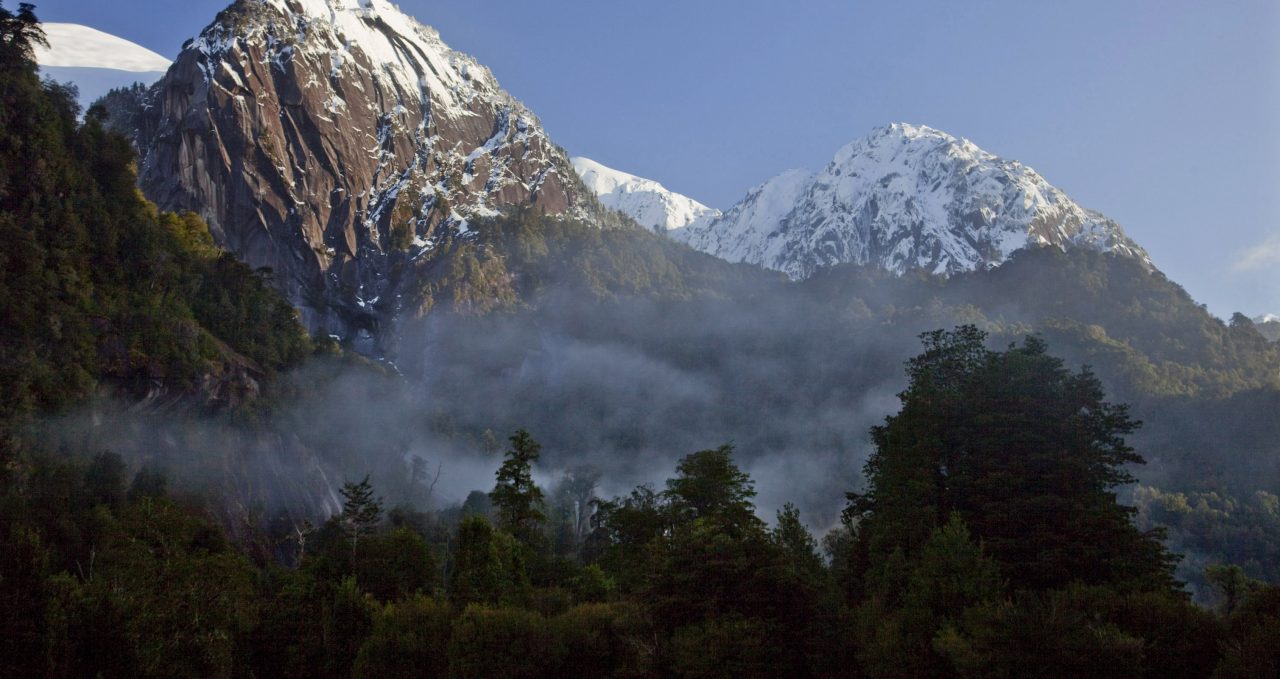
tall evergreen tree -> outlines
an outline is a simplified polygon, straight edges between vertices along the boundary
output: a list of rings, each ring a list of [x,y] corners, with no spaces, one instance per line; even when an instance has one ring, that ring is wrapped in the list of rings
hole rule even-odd
[[[372,533],[380,521],[382,512],[382,498],[375,498],[368,474],[361,481],[357,483],[347,482],[339,491],[344,499],[343,510],[340,518],[351,543],[353,563],[356,557],[358,543],[361,536]]]
[[[818,551],[818,543],[801,521],[799,511],[794,504],[788,502],[777,513],[777,522],[771,533],[772,541],[782,552],[795,570],[803,577],[807,577],[811,579],[821,577],[824,572],[824,563]]]
[[[0,58],[7,60],[14,59],[28,63],[34,63],[34,47],[38,45],[48,45],[45,36],[34,13],[34,5],[30,3],[20,3],[16,13],[7,10],[0,4],[0,50]]]
[[[532,466],[539,459],[541,446],[522,428],[510,437],[511,449],[507,451],[506,458],[496,474],[496,486],[490,494],[500,527],[509,532],[523,544],[533,547],[541,542],[540,529],[546,518],[543,508],[543,492],[534,482],[532,476]]]

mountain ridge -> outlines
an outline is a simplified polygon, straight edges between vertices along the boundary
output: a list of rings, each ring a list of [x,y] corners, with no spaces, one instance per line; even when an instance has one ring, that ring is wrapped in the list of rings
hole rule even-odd
[[[658,182],[611,168],[589,158],[579,156],[570,159],[572,164],[588,189],[594,192],[604,206],[619,211],[635,220],[638,224],[659,232],[689,227],[719,216],[721,211],[709,207],[687,196],[671,191]]]
[[[1154,268],[1146,252],[1124,234],[1120,226],[1100,213],[1083,208],[1027,166],[989,154],[971,142],[925,126],[893,123],[843,147],[824,170],[809,177],[791,171],[754,189],[723,216],[670,235],[704,252],[785,272],[793,279],[805,278],[819,268],[845,263],[877,264],[897,273],[919,268],[942,274],[988,268],[1002,262],[1015,250],[1034,244],[1064,248],[1082,246],[1132,257]],[[758,205],[768,194],[763,188],[786,184],[785,196],[796,196],[792,205],[773,196],[767,209]]]

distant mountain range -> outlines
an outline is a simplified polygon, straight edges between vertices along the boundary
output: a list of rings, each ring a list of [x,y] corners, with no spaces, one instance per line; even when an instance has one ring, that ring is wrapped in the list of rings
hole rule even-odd
[[[1120,226],[1100,213],[1079,206],[1029,167],[997,157],[967,141],[928,127],[897,123],[879,129],[841,149],[823,172],[788,171],[755,188],[725,213],[679,224],[674,219],[664,223],[671,236],[709,254],[735,262],[747,262],[787,273],[793,280],[807,277],[820,268],[844,263],[875,264],[898,274],[917,268],[942,275],[987,268],[1005,261],[1013,251],[1032,245],[1047,245],[1064,249],[1084,247],[1134,258],[1154,269],[1145,251],[1125,235]],[[690,199],[667,191],[652,181],[631,177],[631,185],[648,187],[648,202],[616,202],[611,206],[652,221],[653,203],[676,204]]]
[[[476,221],[524,210],[606,226],[637,224],[728,262],[754,264],[800,280],[838,264],[874,265],[899,275],[913,270],[944,275],[991,269],[1031,245],[1112,253],[1156,270],[1147,253],[1110,218],[1079,205],[1029,167],[988,153],[971,142],[925,126],[894,122],[842,147],[822,171],[788,170],[749,191],[724,213],[654,182],[581,157],[570,159],[524,105],[502,89],[486,67],[445,45],[439,35],[384,0],[237,0],[186,46],[162,79],[149,89],[118,93],[106,101],[112,127],[129,135],[140,152],[140,188],[164,209],[196,211],[206,219],[217,243],[255,267],[270,267],[276,284],[299,310],[312,333],[374,340],[433,309],[442,287],[461,285],[480,295],[468,275],[510,288],[484,256],[461,277],[442,263],[461,247],[474,247]],[[157,68],[164,58],[129,50],[112,67]],[[46,56],[49,65],[69,62]]]
[[[369,333],[429,309],[420,292],[436,256],[468,231],[470,221],[521,206],[568,217],[600,216],[602,206],[722,260],[760,265],[799,280],[837,263],[873,264],[899,274],[916,268],[943,275],[993,267],[1028,245],[1094,249],[1133,258],[1154,269],[1147,255],[1113,220],[1077,204],[1031,169],[983,151],[972,143],[924,126],[894,123],[849,144],[820,173],[790,170],[759,186],[723,213],[648,180],[581,157],[570,160],[548,136],[533,113],[500,88],[488,69],[444,44],[438,35],[384,0],[239,0],[187,45],[162,80],[146,92],[122,93],[107,102],[114,127],[131,135],[141,154],[140,184],[147,196],[166,209],[197,211],[207,219],[218,242],[255,266],[271,266],[284,293],[300,308],[312,330],[345,336]],[[118,69],[159,68],[164,58],[91,29],[53,27],[57,45],[82,34],[81,42],[118,55],[108,63]],[[86,51],[59,47],[43,57],[50,66],[85,62]]]

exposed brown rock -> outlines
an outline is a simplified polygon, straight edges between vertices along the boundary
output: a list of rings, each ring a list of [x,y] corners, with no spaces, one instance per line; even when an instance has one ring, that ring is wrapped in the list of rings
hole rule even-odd
[[[444,45],[432,30],[415,24],[385,3],[333,0],[331,16],[322,16],[323,0],[241,0],[220,14],[213,24],[186,46],[166,76],[143,98],[141,111],[125,116],[141,154],[140,183],[145,195],[165,209],[196,211],[206,219],[217,242],[254,267],[270,267],[277,285],[301,311],[311,330],[351,337],[364,333],[376,337],[405,310],[422,309],[418,280],[427,276],[443,244],[466,238],[466,221],[510,206],[529,205],[551,214],[580,213],[595,203],[583,189],[563,152],[550,141],[534,115],[499,87],[487,69]]]

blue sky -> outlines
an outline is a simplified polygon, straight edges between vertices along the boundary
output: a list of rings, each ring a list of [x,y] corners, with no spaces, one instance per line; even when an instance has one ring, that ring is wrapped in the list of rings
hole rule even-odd
[[[794,2],[671,0],[644,2],[473,0],[402,0],[401,8],[439,29],[446,42],[490,66],[503,85],[537,112],[553,137],[571,152],[652,179],[718,208],[729,207],[750,187],[792,166],[819,169],[845,143],[888,121],[920,122],[972,140],[993,153],[1025,162],[1084,205],[1117,219],[1150,253],[1158,266],[1216,314],[1280,312],[1280,2],[1261,0],[1212,3],[1171,0],[1005,2],[798,0]],[[227,3],[223,0],[50,0],[36,4],[42,20],[83,23],[121,36],[171,57]]]

